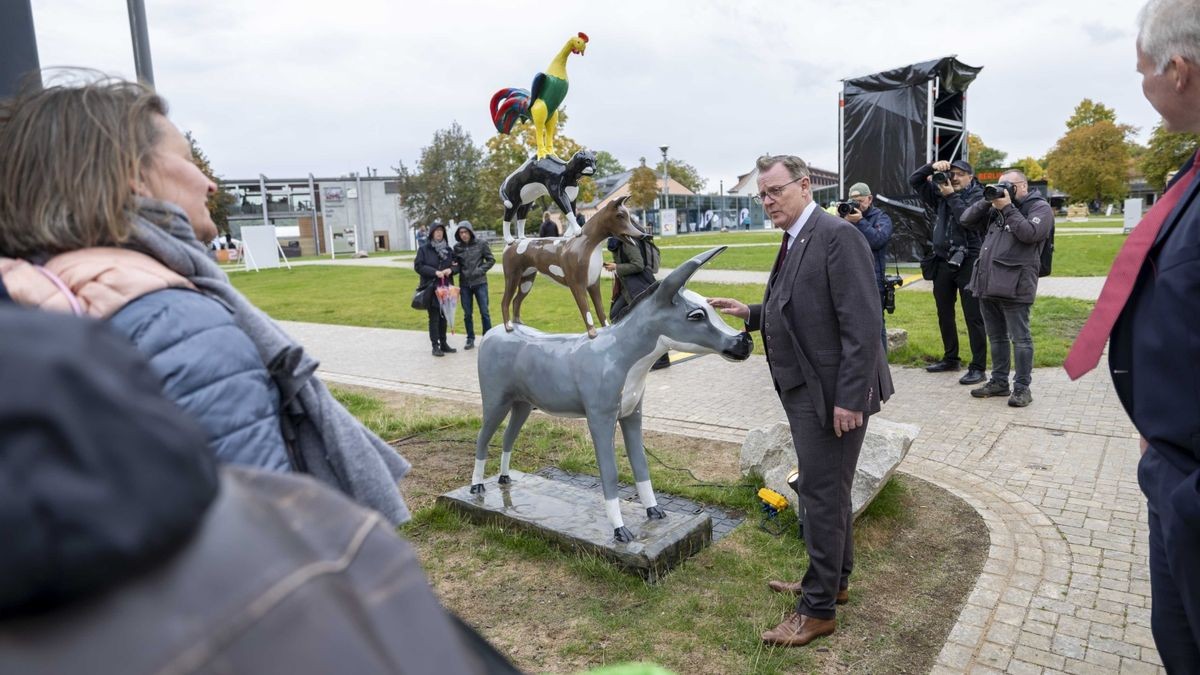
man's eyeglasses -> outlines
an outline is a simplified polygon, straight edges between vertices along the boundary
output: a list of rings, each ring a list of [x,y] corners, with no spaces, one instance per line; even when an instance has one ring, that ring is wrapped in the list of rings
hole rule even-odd
[[[759,205],[763,204],[769,196],[773,200],[777,200],[782,194],[785,187],[802,180],[806,177],[803,176],[786,183],[768,188],[764,191],[759,193],[752,198],[754,202]]]

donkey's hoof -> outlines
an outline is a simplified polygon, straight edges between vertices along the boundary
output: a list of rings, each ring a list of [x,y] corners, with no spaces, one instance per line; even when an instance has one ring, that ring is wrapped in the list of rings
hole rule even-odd
[[[658,506],[654,506],[646,508],[647,517],[651,519],[664,519],[666,516],[665,512]]]
[[[511,484],[512,481],[509,475],[503,474],[498,477],[498,483],[503,485],[507,484]]]
[[[624,526],[614,529],[614,537],[617,542],[631,542],[634,540],[634,536],[630,530],[627,527]]]
[[[473,484],[470,486],[469,493],[472,494],[482,494],[485,490],[484,484],[481,483],[477,484]]]

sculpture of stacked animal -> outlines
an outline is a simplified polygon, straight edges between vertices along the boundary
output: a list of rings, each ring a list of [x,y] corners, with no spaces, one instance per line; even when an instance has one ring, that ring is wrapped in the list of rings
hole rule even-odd
[[[538,274],[546,274],[553,280],[569,288],[582,317],[589,337],[596,338],[596,327],[606,325],[606,316],[599,286],[600,272],[602,268],[602,248],[610,236],[628,239],[641,237],[643,233],[632,224],[631,217],[624,205],[628,197],[622,197],[609,203],[585,224],[580,235],[573,238],[533,238],[519,239],[507,245],[502,255],[505,286],[501,308],[506,331],[512,332],[515,323],[520,323],[520,310],[522,302],[529,293]],[[589,297],[595,308],[599,323],[595,322],[588,305]]]
[[[588,41],[587,35],[581,32],[571,37],[553,59],[545,72],[539,72],[535,77],[530,91],[517,88],[500,89],[492,98],[490,108],[493,122],[498,132],[508,134],[517,120],[530,120],[534,123],[537,147],[537,160],[554,154],[554,144],[558,121],[558,110],[568,91],[568,81],[566,67],[568,57],[572,54],[584,55]]]
[[[574,155],[569,162],[564,162],[555,157],[540,159],[532,157],[506,178],[500,186],[499,194],[504,205],[503,235],[506,244],[525,237],[525,223],[527,214],[535,200],[543,196],[548,196],[565,216],[567,227],[563,236],[572,237],[580,233],[575,207],[579,180],[595,172],[595,154],[582,149]],[[514,220],[516,225],[516,238],[511,233]]]
[[[508,474],[513,444],[534,406],[551,415],[587,418],[600,472],[606,512],[617,541],[630,542],[634,537],[623,521],[618,504],[615,447],[615,425],[620,424],[640,501],[650,519],[665,517],[654,496],[642,440],[641,407],[649,367],[670,348],[697,354],[718,353],[731,361],[747,360],[754,344],[749,334],[731,329],[702,296],[683,288],[695,271],[726,248],[719,247],[692,258],[642,294],[624,317],[598,334],[549,335],[525,326],[487,332],[480,345],[478,363],[479,382],[483,401],[483,420],[477,443],[471,493],[482,493],[488,444],[505,417],[510,417],[503,439],[499,484],[512,483]],[[579,242],[588,236],[587,229],[601,219],[629,223],[623,206],[590,219]],[[524,242],[557,241],[532,239]]]

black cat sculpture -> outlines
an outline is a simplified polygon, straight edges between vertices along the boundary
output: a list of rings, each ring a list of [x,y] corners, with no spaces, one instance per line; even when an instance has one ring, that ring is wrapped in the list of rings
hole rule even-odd
[[[525,220],[533,202],[541,196],[549,196],[557,207],[565,214],[566,226],[565,237],[573,237],[581,231],[575,210],[575,201],[579,191],[578,182],[582,177],[592,175],[595,170],[595,156],[592,151],[583,150],[575,153],[569,161],[565,162],[551,155],[539,160],[532,156],[501,183],[499,193],[504,205],[504,239],[506,244],[525,237]],[[511,233],[514,220],[516,225],[516,237]]]

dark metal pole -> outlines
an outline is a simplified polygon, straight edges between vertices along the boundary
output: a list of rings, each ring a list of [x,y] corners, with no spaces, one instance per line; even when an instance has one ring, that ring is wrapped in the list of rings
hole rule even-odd
[[[33,83],[40,84],[40,65],[33,22],[30,0],[4,0],[0,5],[0,98],[6,98],[17,93],[29,77]]]
[[[143,0],[127,0],[129,18],[137,78],[141,82],[152,87],[154,86],[153,70],[145,9]]]

